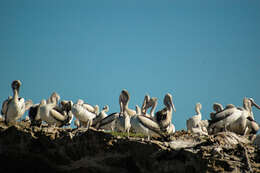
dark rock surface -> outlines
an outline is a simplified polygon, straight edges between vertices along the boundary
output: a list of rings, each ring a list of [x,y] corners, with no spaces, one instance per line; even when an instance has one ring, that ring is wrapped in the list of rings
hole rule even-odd
[[[185,172],[189,173],[218,172],[260,172],[260,150],[252,144],[255,136],[248,136],[244,137],[228,132],[210,136],[198,136],[182,131],[176,132],[171,138],[171,142],[157,140],[147,141],[141,138],[131,137],[128,139],[93,129],[86,131],[83,129],[35,127],[30,127],[29,122],[20,122],[13,126],[7,127],[0,121],[0,158],[1,172],[17,172],[23,171],[27,173],[32,172],[64,172],[73,172],[77,173],[86,172],[94,173],[105,172],[133,172],[140,173],[147,172],[151,173],[170,172]]]

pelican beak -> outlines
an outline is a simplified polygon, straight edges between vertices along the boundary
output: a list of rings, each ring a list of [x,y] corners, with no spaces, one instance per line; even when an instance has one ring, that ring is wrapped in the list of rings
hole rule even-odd
[[[260,106],[257,104],[255,102],[251,97],[250,99],[251,103],[257,108],[260,109]]]
[[[176,109],[173,103],[171,101],[171,106],[174,111],[175,113],[176,111]]]

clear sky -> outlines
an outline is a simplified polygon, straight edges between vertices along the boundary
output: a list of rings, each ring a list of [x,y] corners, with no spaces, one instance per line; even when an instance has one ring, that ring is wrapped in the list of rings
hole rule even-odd
[[[10,85],[13,80],[18,79],[23,83],[19,94],[26,99],[32,99],[34,103],[38,103],[41,99],[48,98],[53,91],[59,92],[62,99],[76,101],[80,98],[93,105],[97,104],[101,107],[107,104],[111,107],[109,113],[119,111],[118,97],[122,89],[127,89],[131,96],[129,107],[134,109],[135,104],[141,106],[145,93],[158,98],[159,103],[156,110],[163,108],[163,97],[167,92],[172,93],[176,111],[173,116],[173,122],[178,130],[186,128],[186,119],[195,114],[194,107],[197,102],[202,103],[202,113],[203,119],[208,119],[214,102],[218,102],[224,105],[231,103],[241,107],[244,96],[251,97],[260,105],[260,0],[252,0],[157,0],[98,0],[94,1],[86,0],[69,1],[59,0],[1,0],[0,5],[0,52],[1,68],[0,103],[12,93]],[[253,108],[256,120],[260,123],[260,110]]]

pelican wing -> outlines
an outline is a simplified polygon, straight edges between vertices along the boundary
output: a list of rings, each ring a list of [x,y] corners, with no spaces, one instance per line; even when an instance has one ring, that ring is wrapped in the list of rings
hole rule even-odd
[[[100,115],[98,116],[97,116],[93,119],[92,126],[94,126],[99,122],[102,120],[102,116]]]
[[[3,102],[2,107],[1,114],[4,115],[6,115],[8,108],[8,104],[10,103],[11,99],[7,99]]]
[[[162,136],[161,129],[160,131],[160,126],[157,124],[159,123],[157,123],[151,119],[146,117],[146,116],[139,115],[138,117],[137,115],[137,117],[141,124],[150,130],[151,130],[156,133]]]
[[[50,115],[56,120],[62,122],[66,120],[66,117],[57,111],[53,109],[50,111]]]
[[[114,121],[119,117],[119,113],[113,113],[109,115],[105,118],[100,121],[99,128],[103,126],[113,122]]]
[[[214,119],[210,120],[209,119],[209,123],[210,125],[218,122],[228,117],[233,114],[235,110],[233,109],[226,109],[220,112],[215,114]]]
[[[90,112],[93,113],[95,113],[95,108],[91,105],[87,103],[84,103],[82,106]]]

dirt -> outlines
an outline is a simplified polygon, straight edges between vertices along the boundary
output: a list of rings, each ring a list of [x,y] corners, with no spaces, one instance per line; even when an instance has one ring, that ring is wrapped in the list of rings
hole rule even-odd
[[[152,173],[181,172],[193,173],[214,172],[260,172],[260,150],[253,143],[255,136],[242,136],[229,132],[225,132],[207,136],[200,136],[183,131],[178,131],[166,141],[162,139],[152,139],[150,142],[145,139],[137,137],[130,137],[130,139],[124,137],[114,136],[108,133],[91,129],[87,131],[83,129],[36,127],[31,127],[29,122],[19,122],[14,125],[7,127],[0,121],[0,158],[1,172],[16,172],[20,171],[31,172],[58,172],[62,173],[71,172],[77,173],[86,172],[93,172],[97,173],[102,172],[116,172],[125,173],[130,172],[143,173],[147,172]]]

